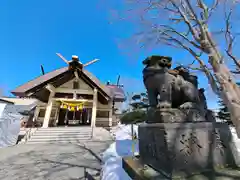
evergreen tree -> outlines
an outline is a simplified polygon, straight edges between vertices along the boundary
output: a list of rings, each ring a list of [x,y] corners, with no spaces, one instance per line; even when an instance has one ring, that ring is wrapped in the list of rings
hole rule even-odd
[[[136,94],[131,97],[131,102],[129,102],[129,106],[131,106],[131,111],[126,111],[121,118],[121,123],[124,124],[131,124],[145,121],[146,117],[146,115],[148,104],[148,98],[146,93],[142,93],[140,94]]]
[[[218,101],[218,103],[220,107],[218,112],[217,115],[218,118],[224,121],[226,121],[230,124],[232,124],[232,122],[230,118],[230,113],[227,108],[226,106],[221,99]]]
[[[233,125],[233,124],[230,117],[230,112],[228,110],[227,106],[224,104],[222,99],[219,99],[218,103],[220,107],[218,113],[217,112],[217,117],[222,120],[228,122],[228,124]],[[240,82],[238,82],[237,85],[240,86]]]

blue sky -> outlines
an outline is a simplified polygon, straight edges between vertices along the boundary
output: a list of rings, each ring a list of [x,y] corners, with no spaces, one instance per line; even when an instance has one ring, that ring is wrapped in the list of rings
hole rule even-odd
[[[10,95],[9,91],[41,74],[40,65],[42,64],[46,72],[67,65],[54,53],[59,52],[68,59],[73,55],[78,55],[82,63],[98,57],[100,61],[86,68],[104,82],[108,80],[115,82],[119,73],[121,76],[121,81],[125,86],[126,91],[130,92],[135,91],[139,92],[143,90],[142,77],[142,60],[147,56],[152,54],[171,55],[174,60],[183,61],[191,58],[187,53],[167,47],[151,50],[134,49],[127,39],[131,36],[133,27],[128,24],[110,23],[111,19],[110,12],[105,9],[101,3],[106,1],[90,0],[92,1],[66,0],[48,0],[36,1],[26,0],[22,1],[6,0],[2,0],[0,7],[0,59],[1,65],[0,78],[0,86],[4,91],[5,95]],[[210,108],[216,106],[216,99],[209,90],[207,96]],[[200,86],[209,89],[206,79],[200,75]]]

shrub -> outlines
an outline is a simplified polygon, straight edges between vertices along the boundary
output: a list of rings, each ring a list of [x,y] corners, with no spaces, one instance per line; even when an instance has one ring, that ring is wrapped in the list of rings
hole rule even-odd
[[[136,110],[134,111],[125,113],[121,118],[120,120],[122,124],[133,124],[137,123],[144,122],[146,117],[146,111],[140,110]]]

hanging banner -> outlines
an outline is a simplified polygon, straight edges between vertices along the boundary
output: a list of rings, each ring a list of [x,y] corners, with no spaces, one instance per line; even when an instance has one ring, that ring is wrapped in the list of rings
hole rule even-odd
[[[83,104],[82,104],[78,106],[77,105],[77,110],[82,110],[83,108]]]
[[[61,108],[65,109],[69,109],[70,111],[81,110],[84,108],[84,103],[83,102],[79,103],[66,103],[68,102],[61,101],[62,103],[60,107]]]

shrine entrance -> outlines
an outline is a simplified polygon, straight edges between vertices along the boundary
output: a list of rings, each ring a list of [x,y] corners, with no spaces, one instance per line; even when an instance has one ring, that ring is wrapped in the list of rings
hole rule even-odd
[[[90,126],[91,124],[91,108],[87,108],[80,111],[70,111],[67,109],[65,109],[61,108],[59,112],[58,123],[57,125],[60,126],[86,126],[84,125]]]
[[[62,102],[62,104],[59,111],[58,121],[57,125],[60,126],[89,126],[91,125],[92,109],[93,108],[85,108],[82,103],[80,104],[74,104]]]

